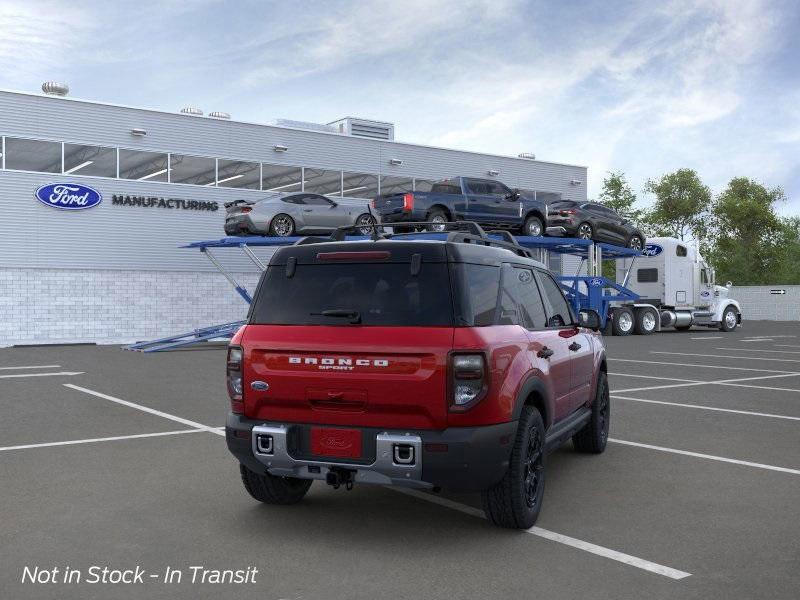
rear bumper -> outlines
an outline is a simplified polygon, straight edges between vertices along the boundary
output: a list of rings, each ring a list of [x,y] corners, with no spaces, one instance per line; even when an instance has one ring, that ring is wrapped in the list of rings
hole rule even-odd
[[[310,456],[299,450],[307,425],[267,422],[250,420],[235,414],[229,414],[226,426],[226,438],[229,450],[246,467],[256,472],[268,472],[272,475],[324,480],[331,468],[354,471],[354,482],[427,488],[440,487],[457,491],[477,491],[487,489],[499,481],[506,472],[517,425],[517,421],[480,427],[450,428],[440,431],[418,430],[389,430],[363,429],[365,459],[358,461]],[[396,445],[413,447],[413,463],[397,462],[394,449]],[[271,452],[264,452],[264,444],[258,445],[270,436],[272,444]]]
[[[267,234],[269,225],[267,222],[266,227],[261,227],[248,215],[237,215],[237,216],[225,218],[226,220],[224,228],[226,235],[259,234]]]
[[[550,217],[547,221],[547,227],[562,227],[567,235],[572,235],[576,234],[579,223],[574,219],[569,219],[561,217]]]
[[[379,209],[375,209],[374,211],[380,218],[381,223],[386,224],[408,222],[413,222],[424,221],[426,215],[425,211],[415,210],[408,211],[398,210],[383,212]]]

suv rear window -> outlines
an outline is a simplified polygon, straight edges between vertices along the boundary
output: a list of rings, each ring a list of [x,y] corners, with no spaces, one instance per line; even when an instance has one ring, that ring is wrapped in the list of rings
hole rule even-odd
[[[447,265],[443,263],[424,263],[418,275],[412,275],[410,265],[401,263],[340,263],[330,264],[298,265],[292,277],[287,277],[285,265],[271,265],[262,277],[250,315],[250,324],[293,325],[350,325],[349,319],[320,315],[323,311],[336,309],[358,311],[363,326],[452,326],[452,304]]]

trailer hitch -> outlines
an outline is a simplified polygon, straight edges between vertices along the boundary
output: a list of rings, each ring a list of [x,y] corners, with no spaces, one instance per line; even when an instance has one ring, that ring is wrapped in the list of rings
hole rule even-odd
[[[339,489],[340,486],[344,485],[346,490],[350,491],[353,487],[356,470],[345,469],[338,467],[331,467],[326,476],[326,483],[335,489]]]

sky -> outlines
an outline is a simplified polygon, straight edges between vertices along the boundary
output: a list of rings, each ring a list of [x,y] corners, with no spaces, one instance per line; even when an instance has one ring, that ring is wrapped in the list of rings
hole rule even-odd
[[[0,88],[36,92],[45,79],[68,82],[73,97],[173,111],[187,105],[232,113],[234,119],[267,123],[276,118],[325,122],[349,115],[394,122],[397,140],[505,155],[534,152],[538,159],[588,166],[590,198],[598,194],[607,171],[623,171],[645,204],[652,200],[641,193],[645,181],[683,167],[695,169],[716,194],[735,176],[748,176],[770,187],[781,186],[789,199],[777,208],[781,214],[800,216],[800,3],[793,0],[670,0],[657,2],[480,0],[264,1],[169,0],[126,2],[0,0]]]

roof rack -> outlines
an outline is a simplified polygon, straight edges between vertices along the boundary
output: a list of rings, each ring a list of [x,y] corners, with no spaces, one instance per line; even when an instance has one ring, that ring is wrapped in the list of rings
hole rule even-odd
[[[405,228],[423,227],[428,229],[427,233],[447,233],[446,241],[457,243],[467,243],[504,248],[526,258],[533,258],[533,253],[528,249],[520,245],[510,232],[502,230],[494,230],[487,233],[480,225],[472,221],[453,221],[444,223],[427,221],[405,222],[396,225]],[[361,234],[363,229],[369,227],[372,231],[370,238],[374,241],[385,239],[395,239],[408,236],[413,236],[420,232],[398,233],[387,234],[384,229],[387,225],[376,223],[377,224],[347,226],[336,228],[328,238],[316,237],[310,237],[298,240],[297,245],[301,245],[335,241],[344,241],[348,232],[357,231]],[[495,239],[489,235],[499,235],[503,240]]]

